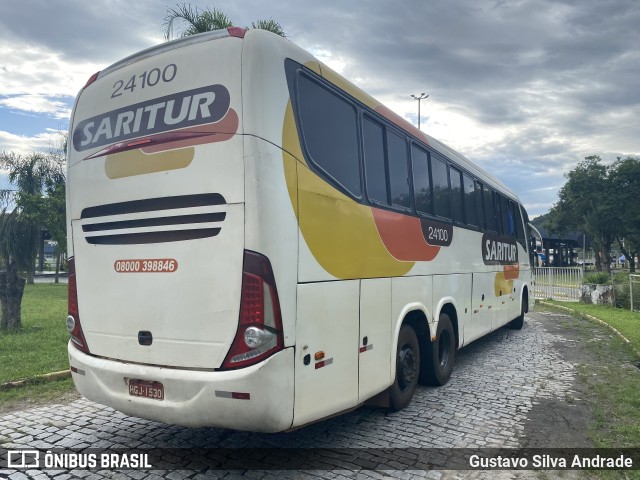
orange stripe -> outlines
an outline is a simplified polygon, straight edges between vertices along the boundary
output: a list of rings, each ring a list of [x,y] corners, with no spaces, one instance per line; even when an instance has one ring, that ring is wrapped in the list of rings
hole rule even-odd
[[[504,268],[504,278],[507,280],[514,280],[518,278],[519,276],[519,265],[517,264],[515,265],[505,265]]]
[[[427,244],[424,238],[421,225],[419,218],[374,208],[371,208],[377,229],[385,246],[394,258],[401,261],[431,261],[436,257],[441,247]]]

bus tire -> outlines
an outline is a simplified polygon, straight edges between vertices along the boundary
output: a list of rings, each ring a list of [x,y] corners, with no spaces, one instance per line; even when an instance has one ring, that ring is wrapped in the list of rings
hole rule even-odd
[[[513,320],[509,322],[509,327],[512,329],[519,330],[523,328],[526,309],[525,305],[526,305],[528,301],[528,297],[525,291],[522,300],[521,311],[520,315]]]
[[[394,382],[389,391],[390,409],[393,411],[398,411],[406,407],[410,402],[415,391],[420,373],[420,350],[417,336],[414,329],[408,325],[403,325],[399,333],[396,360],[396,372]]]
[[[428,343],[427,353],[424,364],[425,368],[423,379],[428,385],[441,386],[445,384],[449,381],[455,361],[456,346],[454,330],[449,316],[445,313],[440,313],[435,341]]]

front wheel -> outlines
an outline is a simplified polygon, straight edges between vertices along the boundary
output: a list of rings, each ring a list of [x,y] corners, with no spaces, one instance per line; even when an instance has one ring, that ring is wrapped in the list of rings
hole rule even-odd
[[[420,350],[417,336],[413,328],[408,325],[403,325],[399,333],[396,360],[396,372],[394,384],[390,387],[389,396],[391,410],[396,411],[403,409],[409,404],[415,391],[420,373]]]
[[[427,350],[424,361],[424,371],[421,380],[425,383],[436,386],[440,386],[446,384],[449,380],[454,366],[456,349],[455,335],[451,321],[449,317],[446,313],[441,313],[439,319],[437,331],[435,340],[427,344]]]

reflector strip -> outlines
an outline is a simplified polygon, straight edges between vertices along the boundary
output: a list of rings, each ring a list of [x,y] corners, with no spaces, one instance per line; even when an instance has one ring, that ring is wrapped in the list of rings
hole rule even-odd
[[[250,393],[248,392],[233,392],[215,390],[215,396],[221,398],[225,398],[245,400],[250,400]]]
[[[368,345],[360,347],[359,350],[360,353],[362,353],[366,351],[371,350],[373,348],[373,344],[368,344]]]
[[[84,370],[76,368],[76,367],[71,366],[70,368],[71,372],[76,373],[80,375],[85,376],[86,374]]]
[[[315,369],[323,368],[325,366],[329,365],[333,363],[333,358],[331,358],[315,363]]]

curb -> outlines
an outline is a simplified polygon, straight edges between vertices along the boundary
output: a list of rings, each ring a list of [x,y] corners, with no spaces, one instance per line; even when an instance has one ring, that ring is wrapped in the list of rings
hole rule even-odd
[[[612,331],[626,343],[631,349],[635,353],[636,357],[640,358],[640,351],[637,350],[625,336],[616,329],[604,321],[591,315],[575,311],[567,307],[549,303],[543,300],[537,300],[540,304],[548,307],[553,308],[564,310],[572,313],[576,315],[581,316],[605,326]]]
[[[12,382],[8,382],[0,385],[0,391],[3,391],[24,386],[41,382],[47,382],[71,377],[71,373],[70,370],[64,370],[62,371],[54,372],[25,379]]]

